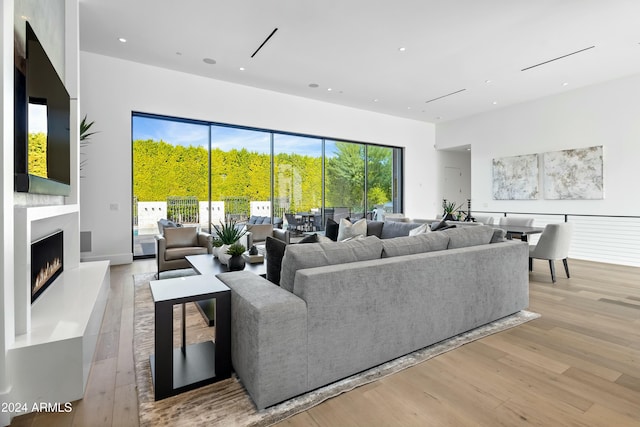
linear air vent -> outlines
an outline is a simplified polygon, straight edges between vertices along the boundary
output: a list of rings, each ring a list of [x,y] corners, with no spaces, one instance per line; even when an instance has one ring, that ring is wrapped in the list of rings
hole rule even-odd
[[[454,92],[437,97],[429,100],[425,101],[425,103],[429,103],[443,98],[451,96],[464,91],[466,90],[466,88]]]
[[[270,39],[273,35],[277,32],[278,28],[275,28],[270,34],[270,35],[266,37],[266,38],[262,43],[251,56],[252,59],[262,48]]]
[[[539,63],[525,68],[520,71],[524,71],[543,65],[548,64],[548,63],[562,59],[579,53],[595,48],[595,45],[594,45],[568,54]]]

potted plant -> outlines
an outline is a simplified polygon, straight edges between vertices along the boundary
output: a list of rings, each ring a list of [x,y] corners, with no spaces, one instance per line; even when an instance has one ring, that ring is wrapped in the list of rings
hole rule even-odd
[[[222,242],[219,238],[213,238],[212,241],[212,253],[214,257],[214,258],[218,257],[218,252],[220,247],[224,244]]]
[[[462,204],[461,204],[456,207],[456,206],[455,202],[449,202],[448,203],[446,199],[443,199],[442,208],[443,206],[443,219],[446,220],[456,220],[454,213],[459,210],[462,206]]]
[[[227,264],[229,271],[239,271],[245,269],[245,261],[243,255],[246,249],[242,244],[237,243],[230,245],[226,252],[230,257]]]
[[[242,237],[246,234],[246,229],[238,229],[236,226],[236,221],[230,219],[225,223],[220,222],[220,226],[212,225],[215,231],[216,237],[222,244],[218,249],[218,259],[223,264],[227,264],[230,257],[227,253],[227,249],[238,241]]]

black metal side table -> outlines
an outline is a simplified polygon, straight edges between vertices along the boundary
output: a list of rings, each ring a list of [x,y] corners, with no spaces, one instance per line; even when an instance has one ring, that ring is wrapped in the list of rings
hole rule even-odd
[[[230,312],[231,298],[230,289],[213,275],[200,275],[180,278],[151,281],[150,286],[155,308],[155,354],[150,356],[150,361],[156,401],[227,378],[231,377]],[[209,341],[186,345],[185,303],[215,298],[215,342]],[[182,303],[182,346],[177,348],[173,348],[173,306]]]

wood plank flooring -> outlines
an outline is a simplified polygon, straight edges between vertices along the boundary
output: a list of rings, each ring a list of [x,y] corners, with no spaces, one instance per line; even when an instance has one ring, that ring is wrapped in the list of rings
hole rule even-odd
[[[547,262],[536,262],[530,277],[530,310],[542,314],[542,318],[469,344],[404,371],[337,397],[282,422],[280,426],[615,426],[640,426],[640,268],[570,260],[571,279],[566,279],[560,269],[557,284],[552,286]],[[84,400],[73,402],[73,412],[58,414],[29,414],[14,419],[11,426],[138,426],[137,401],[133,363],[133,274],[154,271],[154,260],[145,260],[111,268],[111,291]]]

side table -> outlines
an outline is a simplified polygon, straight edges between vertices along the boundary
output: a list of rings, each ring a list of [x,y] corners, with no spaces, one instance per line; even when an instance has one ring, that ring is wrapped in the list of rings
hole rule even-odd
[[[179,278],[151,281],[150,286],[155,308],[155,354],[150,356],[150,361],[156,401],[227,378],[231,377],[231,358],[230,331],[231,315],[230,311],[231,299],[230,289],[214,276],[208,275],[199,275]],[[216,300],[215,323],[215,342],[207,341],[186,346],[185,303],[212,299]],[[178,348],[173,348],[173,306],[182,303],[182,345]]]

